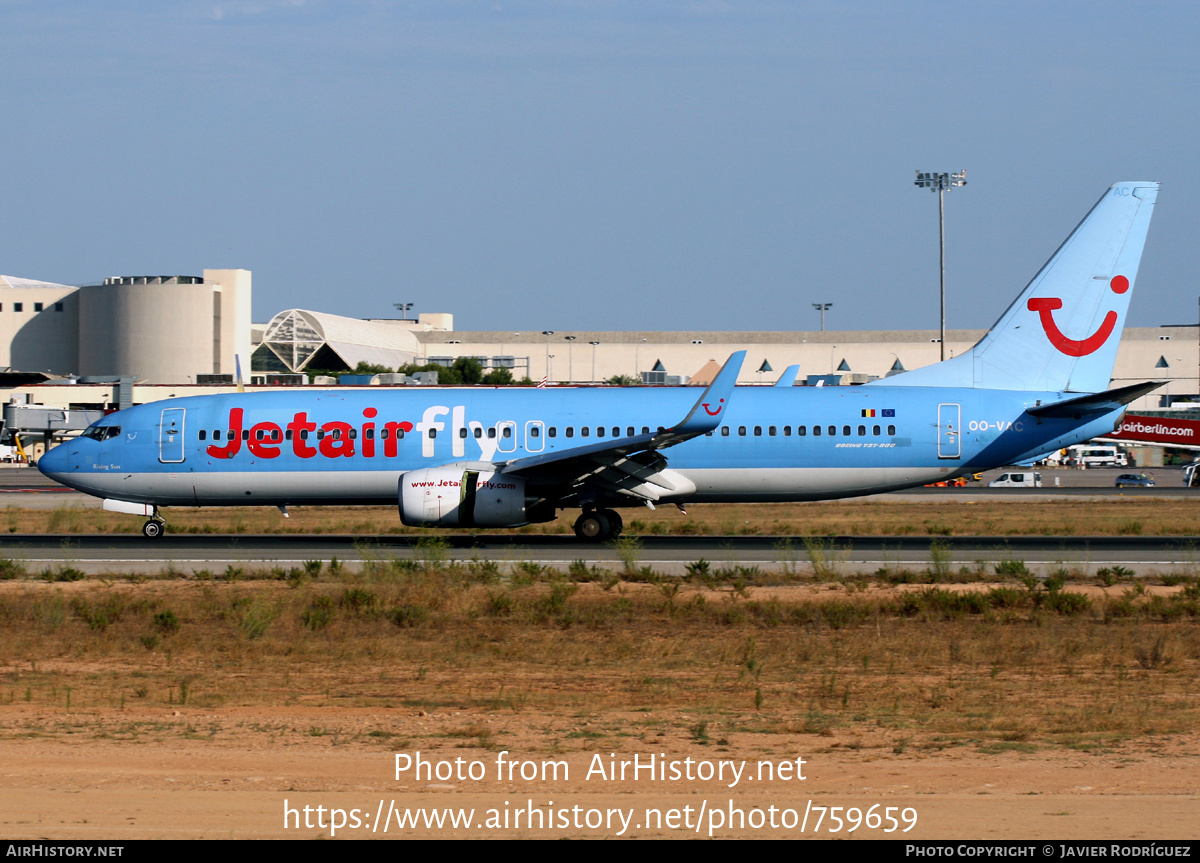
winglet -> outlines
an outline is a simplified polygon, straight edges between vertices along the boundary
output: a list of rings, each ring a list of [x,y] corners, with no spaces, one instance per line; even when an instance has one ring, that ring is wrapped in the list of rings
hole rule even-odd
[[[725,408],[736,384],[747,352],[742,350],[734,352],[722,367],[717,376],[701,395],[683,421],[668,430],[667,434],[673,437],[678,436],[688,438],[707,433],[719,425]]]
[[[800,367],[799,363],[794,365],[789,365],[784,371],[778,380],[773,386],[776,387],[792,387],[799,373]]]

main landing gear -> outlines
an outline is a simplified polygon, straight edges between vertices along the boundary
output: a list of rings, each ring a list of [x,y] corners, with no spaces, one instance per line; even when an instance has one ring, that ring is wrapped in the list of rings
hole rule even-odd
[[[155,539],[159,538],[166,533],[164,520],[156,514],[153,517],[145,522],[142,529],[142,533],[146,538]]]
[[[623,529],[623,521],[619,513],[613,510],[585,510],[575,522],[574,530],[578,538],[591,541],[605,541],[619,536]]]

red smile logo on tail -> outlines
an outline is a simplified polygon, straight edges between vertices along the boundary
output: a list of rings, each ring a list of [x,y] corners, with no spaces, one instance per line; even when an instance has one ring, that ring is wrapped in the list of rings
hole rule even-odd
[[[1062,300],[1057,298],[1031,298],[1027,304],[1028,310],[1038,312],[1041,323],[1048,339],[1059,351],[1069,356],[1080,357],[1088,355],[1099,349],[1107,340],[1112,333],[1118,320],[1118,313],[1110,310],[1095,333],[1082,340],[1071,339],[1062,333],[1053,318],[1053,312],[1063,306]],[[1111,278],[1109,286],[1114,293],[1123,294],[1129,289],[1129,280],[1121,274]]]

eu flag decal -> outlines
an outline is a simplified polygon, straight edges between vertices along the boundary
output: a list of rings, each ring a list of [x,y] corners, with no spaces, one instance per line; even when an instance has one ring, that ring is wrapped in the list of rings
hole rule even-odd
[[[895,409],[882,409],[881,413],[882,417],[895,417]]]

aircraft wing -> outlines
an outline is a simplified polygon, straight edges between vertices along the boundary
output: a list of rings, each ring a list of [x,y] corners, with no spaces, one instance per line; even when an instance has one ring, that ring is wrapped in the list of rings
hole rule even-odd
[[[668,460],[658,451],[708,433],[719,426],[739,375],[746,353],[739,351],[732,354],[713,381],[703,392],[683,419],[670,427],[660,427],[652,433],[612,439],[496,464],[503,474],[523,477],[537,484],[584,486],[589,485],[650,500],[657,499],[659,487],[667,492],[680,490],[678,480],[661,474]]]

